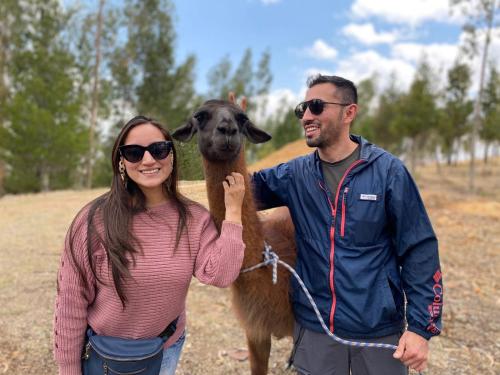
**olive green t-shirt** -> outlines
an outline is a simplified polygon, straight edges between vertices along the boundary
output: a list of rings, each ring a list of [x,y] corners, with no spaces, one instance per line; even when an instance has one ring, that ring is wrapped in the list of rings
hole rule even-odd
[[[354,151],[348,156],[345,159],[332,163],[321,160],[321,165],[324,178],[328,188],[333,195],[334,198],[341,179],[346,171],[349,167],[353,163],[360,158],[360,146],[358,145]],[[331,202],[335,205],[337,203]]]

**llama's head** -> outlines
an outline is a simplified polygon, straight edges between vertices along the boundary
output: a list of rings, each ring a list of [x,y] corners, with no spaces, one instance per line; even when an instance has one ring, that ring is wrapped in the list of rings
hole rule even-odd
[[[248,118],[241,108],[231,102],[219,100],[208,100],[196,111],[186,124],[176,129],[172,134],[173,138],[183,142],[187,142],[192,138],[195,133],[198,133],[198,146],[204,158],[210,161],[227,161],[235,159],[238,155],[246,139],[253,143],[262,143],[271,139],[270,135],[256,127]]]

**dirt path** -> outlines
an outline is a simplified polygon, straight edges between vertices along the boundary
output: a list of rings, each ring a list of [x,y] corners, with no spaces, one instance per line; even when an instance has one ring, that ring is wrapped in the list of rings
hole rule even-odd
[[[500,181],[500,160],[491,169],[479,171],[480,190],[476,196],[466,195],[464,184],[466,173],[464,167],[448,167],[437,174],[434,167],[424,168],[418,175],[418,180],[440,242],[440,250],[445,289],[445,327],[442,335],[430,342],[432,352],[428,374],[500,374],[500,320],[498,316],[500,305]],[[33,195],[5,196],[0,201],[0,374],[56,374],[56,368],[52,359],[51,332],[56,273],[61,248],[68,225],[80,207],[104,190],[79,191],[65,191]],[[184,375],[213,374],[248,374],[248,361],[233,359],[240,354],[236,349],[245,348],[245,338],[230,308],[228,291],[205,286],[193,280],[188,299],[189,331],[178,374]],[[291,347],[290,340],[273,341],[271,364],[271,374],[285,374],[284,366]],[[206,204],[203,183],[184,183],[182,189],[192,198]]]

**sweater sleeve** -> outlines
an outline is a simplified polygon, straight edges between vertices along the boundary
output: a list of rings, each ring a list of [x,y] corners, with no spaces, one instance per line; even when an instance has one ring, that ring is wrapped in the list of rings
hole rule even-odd
[[[243,260],[245,245],[242,238],[242,225],[223,220],[220,236],[215,225],[208,212],[206,210],[201,217],[201,229],[199,241],[199,248],[194,269],[194,276],[202,283],[220,287],[227,287],[238,277],[242,264]]]
[[[441,322],[443,301],[443,288],[438,251],[438,242],[418,190],[412,178],[402,163],[396,162],[391,171],[388,195],[388,210],[394,232],[394,242],[401,267],[401,275],[404,289],[407,299],[407,315],[408,329],[428,339],[440,333],[442,326]]]
[[[70,228],[66,236],[65,245],[61,258],[57,278],[57,295],[55,303],[53,342],[54,358],[59,368],[59,375],[81,375],[81,357],[84,344],[84,338],[87,325],[87,308],[94,298],[94,290],[95,280],[87,256],[87,232],[85,215],[79,214]],[[73,257],[70,248],[70,242],[73,246]]]

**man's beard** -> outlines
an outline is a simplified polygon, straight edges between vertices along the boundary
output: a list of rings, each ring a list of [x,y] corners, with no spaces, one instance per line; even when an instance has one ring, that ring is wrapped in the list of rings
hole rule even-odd
[[[312,138],[306,137],[306,144],[310,147],[325,148],[335,144],[339,142],[341,131],[340,126],[340,122],[342,118],[342,112],[341,112],[337,121],[332,121],[327,124],[320,124],[319,129],[319,133],[316,137]]]
[[[315,138],[307,138],[306,136],[306,144],[310,147],[322,147],[324,143],[321,134]]]

